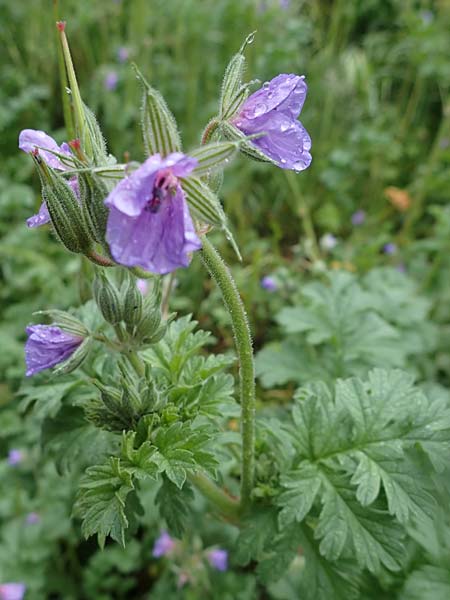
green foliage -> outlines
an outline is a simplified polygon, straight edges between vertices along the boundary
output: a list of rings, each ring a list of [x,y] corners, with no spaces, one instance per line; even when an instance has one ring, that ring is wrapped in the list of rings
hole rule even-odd
[[[358,379],[338,380],[334,392],[323,384],[312,384],[298,392],[293,410],[293,424],[285,429],[298,449],[291,470],[282,475],[280,482],[284,490],[278,497],[280,530],[290,532],[293,523],[301,523],[318,547],[319,554],[332,564],[339,559],[351,559],[364,569],[380,575],[384,567],[394,572],[403,567],[406,555],[403,539],[410,527],[430,528],[436,505],[431,492],[433,484],[430,474],[433,469],[442,470],[447,456],[450,440],[450,409],[445,399],[428,399],[419,388],[415,387],[411,376],[399,371],[374,370],[369,373],[367,382]],[[306,558],[306,571],[317,568],[312,557],[310,566]],[[427,459],[421,463],[418,459],[423,453]]]
[[[58,246],[47,228],[29,231],[23,222],[38,209],[41,199],[29,159],[17,150],[17,134],[24,126],[45,130],[61,143],[69,138],[62,128],[54,22],[46,1],[18,2],[2,1],[0,114],[2,173],[0,180],[0,474],[0,582],[25,581],[30,599],[123,598],[249,600],[261,597],[275,599],[435,600],[449,598],[448,439],[441,420],[447,418],[446,387],[450,381],[449,209],[450,164],[448,103],[450,14],[445,2],[420,7],[407,2],[292,3],[285,11],[277,0],[261,2],[218,0],[213,6],[181,0],[114,2],[64,0],[63,10],[83,96],[96,112],[119,163],[143,159],[138,122],[141,90],[127,62],[119,63],[116,52],[123,45],[160,90],[180,124],[187,150],[197,146],[201,129],[218,110],[219,89],[225,67],[249,31],[259,30],[254,44],[246,48],[247,78],[269,79],[281,72],[306,73],[309,91],[301,118],[313,140],[314,163],[300,178],[252,161],[235,161],[223,186],[224,209],[244,255],[240,265],[225,248],[251,321],[262,385],[313,384],[297,398],[296,423],[290,419],[291,389],[260,391],[255,506],[239,529],[205,516],[205,508],[186,481],[180,490],[161,470],[167,467],[179,485],[202,461],[232,493],[237,489],[239,435],[225,429],[240,410],[232,398],[234,380],[223,371],[233,364],[228,317],[195,257],[187,270],[179,270],[169,308],[192,313],[215,335],[208,340],[226,356],[203,354],[207,336],[180,319],[166,338],[144,354],[148,372],[141,382],[122,377],[115,355],[95,345],[88,361],[74,375],[52,378],[44,373],[22,383],[24,330],[34,311],[44,308],[66,309],[89,299],[92,267]],[[372,415],[367,372],[376,367],[401,367],[417,375],[425,393],[403,394],[406,380],[396,379],[388,402]],[[92,467],[83,477],[83,510],[91,511],[93,533],[127,538],[126,548],[106,542],[103,552],[82,537],[78,521],[70,518],[80,474]],[[152,545],[166,523],[174,535],[183,535],[172,556],[152,559]],[[229,572],[216,573],[205,560],[210,545],[230,549]],[[395,185],[409,197],[410,207],[399,211],[383,192]],[[402,543],[401,571],[382,567],[373,575],[358,565],[395,561]],[[80,319],[92,330],[101,325],[92,306],[84,305]],[[247,93],[231,85],[226,99],[231,113]],[[279,286],[275,294],[260,288],[260,278],[273,273]],[[337,246],[329,251],[316,242],[328,231],[337,236]],[[23,451],[24,461],[13,468],[5,458],[12,447]],[[356,271],[357,275],[323,277],[323,266]],[[364,398],[364,414],[374,431],[359,422],[356,399]],[[351,214],[364,208],[367,220],[360,226],[351,226]],[[112,71],[119,77],[116,90],[105,89],[105,76]],[[396,242],[397,254],[383,254],[383,244]],[[311,436],[298,422],[311,416]],[[336,386],[336,377],[360,377]],[[187,573],[191,579],[180,588],[179,575]],[[32,511],[40,516],[36,524],[26,522]],[[280,334],[272,325],[273,315],[279,315]],[[108,398],[90,383],[102,382]]]
[[[276,317],[285,334],[284,341],[269,343],[257,356],[257,371],[263,385],[267,387],[292,381],[300,383],[316,379],[331,381],[335,378],[353,375],[364,375],[370,367],[405,367],[415,355],[426,355],[435,348],[437,330],[430,324],[423,321],[431,305],[425,298],[415,295],[415,285],[408,277],[390,269],[379,269],[358,280],[357,276],[343,272],[330,272],[327,276],[327,282],[313,282],[304,286],[297,306],[282,309]]]

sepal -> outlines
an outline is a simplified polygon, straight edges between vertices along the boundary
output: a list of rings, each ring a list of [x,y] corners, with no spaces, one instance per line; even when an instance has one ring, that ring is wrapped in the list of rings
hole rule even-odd
[[[85,324],[69,313],[58,309],[49,309],[47,310],[42,310],[34,312],[33,315],[40,315],[49,316],[51,319],[53,324],[66,332],[82,338],[88,337],[90,333]]]
[[[148,155],[159,154],[166,156],[171,153],[181,151],[181,141],[176,122],[174,117],[160,92],[150,86],[138,69],[134,66],[137,76],[141,83],[144,89],[141,116],[141,121],[144,144]]]
[[[192,171],[192,175],[199,177],[210,174],[215,170],[228,164],[231,158],[236,152],[238,148],[238,144],[229,140],[228,142],[216,142],[201,146],[188,154],[198,161],[198,166]]]
[[[91,337],[87,337],[81,344],[66,361],[65,361],[53,371],[54,375],[59,375],[66,374],[70,373],[79,367],[83,363],[87,356],[92,346],[93,341]]]
[[[107,185],[101,178],[92,173],[84,172],[79,174],[78,178],[83,212],[86,224],[93,239],[100,244],[106,250],[108,250],[108,246],[105,240],[108,215],[108,210],[104,203],[104,201],[109,192]]]
[[[217,226],[222,228],[226,227],[226,216],[223,210],[219,199],[211,189],[197,177],[190,176],[182,181],[182,187],[186,194],[188,203],[193,215],[203,222]]]
[[[271,159],[265,154],[259,150],[255,144],[252,144],[249,137],[244,135],[241,131],[230,123],[225,121],[220,123],[219,128],[222,135],[227,139],[235,142],[239,142],[239,148],[242,153],[257,161],[269,163],[274,165],[278,165],[275,161]]]

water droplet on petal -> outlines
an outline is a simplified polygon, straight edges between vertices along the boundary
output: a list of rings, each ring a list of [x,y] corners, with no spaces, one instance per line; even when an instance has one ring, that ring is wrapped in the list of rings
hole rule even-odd
[[[286,164],[287,160],[286,162],[286,159],[283,158],[279,161],[283,164]]]
[[[298,161],[296,161],[293,165],[293,169],[297,171],[301,171],[301,170],[305,169],[306,166],[304,161],[300,160]]]
[[[261,102],[255,106],[254,112],[254,116],[257,117],[263,115],[266,111],[267,113],[267,108],[266,104]]]
[[[291,128],[291,123],[288,121],[283,121],[280,126],[280,131],[283,132],[284,132]]]
[[[264,83],[262,87],[265,89],[269,88],[270,87],[270,83],[267,81],[265,82]]]

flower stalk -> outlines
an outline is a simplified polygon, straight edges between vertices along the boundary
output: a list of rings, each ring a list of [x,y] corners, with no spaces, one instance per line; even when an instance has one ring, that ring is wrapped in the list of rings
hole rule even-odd
[[[192,473],[188,475],[190,481],[202,494],[208,500],[219,510],[219,512],[231,522],[237,524],[239,520],[240,506],[239,501],[233,498],[218,486],[205,475],[201,473]]]
[[[232,275],[216,249],[209,241],[205,235],[202,235],[202,243],[201,258],[210,275],[215,281],[221,291],[225,306],[230,314],[239,363],[241,410],[242,459],[241,482],[241,506],[244,510],[250,503],[254,480],[255,410],[255,378],[252,340],[248,320],[244,306]]]

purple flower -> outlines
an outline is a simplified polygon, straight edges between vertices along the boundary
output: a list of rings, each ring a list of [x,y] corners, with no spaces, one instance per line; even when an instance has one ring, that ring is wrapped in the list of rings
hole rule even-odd
[[[450,139],[446,137],[445,137],[440,140],[439,147],[442,149],[447,149],[450,145]]]
[[[391,242],[389,242],[383,246],[383,251],[385,254],[392,255],[396,253],[397,251],[397,247],[395,243]]]
[[[38,148],[39,154],[48,166],[60,171],[67,171],[70,167],[64,164],[59,158],[47,150],[58,152],[58,153],[71,157],[70,149],[68,144],[64,142],[60,147],[54,139],[42,131],[30,129],[24,129],[19,135],[19,148],[25,152],[29,153],[34,151],[37,147],[46,148],[43,150]],[[38,213],[27,219],[27,223],[28,227],[32,228],[40,226],[50,222],[50,216],[45,202],[42,202]],[[74,177],[70,179],[69,183],[76,196],[79,197],[78,179]]]
[[[8,464],[11,466],[15,466],[19,465],[22,461],[24,456],[22,451],[18,449],[11,449],[8,454]]]
[[[34,512],[30,512],[26,517],[25,521],[27,525],[33,525],[39,523],[40,519],[40,515],[38,513]]]
[[[208,552],[207,557],[208,561],[212,567],[220,571],[226,571],[228,566],[228,554],[226,550],[220,549],[215,549]]]
[[[69,358],[83,341],[83,338],[72,334],[62,330],[57,326],[53,325],[31,325],[26,328],[26,331],[29,336],[25,346],[25,357],[27,369],[26,375],[31,376],[38,372],[54,366]]]
[[[269,275],[262,277],[260,284],[262,288],[270,292],[275,292],[278,288],[278,284],[275,278]]]
[[[363,224],[366,218],[366,214],[364,210],[359,210],[352,214],[351,221],[353,225],[358,226]]]
[[[153,557],[157,558],[161,557],[171,553],[175,547],[176,543],[165,530],[156,540],[153,549],[152,553]]]
[[[104,201],[110,208],[107,226],[107,238],[112,256],[117,263],[127,266],[138,266],[156,274],[164,274],[172,271],[179,267],[187,267],[190,261],[189,253],[199,249],[202,245],[196,234],[179,178],[187,176],[197,165],[197,160],[180,153],[173,153],[163,159],[159,154],[152,155],[134,172],[120,182]]]
[[[116,89],[119,79],[118,75],[115,71],[111,71],[106,74],[104,81],[104,84],[105,88],[109,91],[113,91]]]
[[[129,57],[129,50],[128,48],[121,46],[117,51],[117,57],[119,61],[119,62],[123,63],[127,61]]]
[[[21,583],[7,583],[3,584],[0,584],[0,600],[22,600],[24,596],[26,589],[25,584]]]
[[[290,0],[279,0],[280,9],[281,8],[284,10],[288,10],[290,6]]]
[[[269,82],[265,83],[261,89],[249,96],[242,106],[238,114],[233,118],[232,123],[246,135],[261,133],[266,134],[251,141],[258,149],[284,169],[291,169],[297,171],[302,171],[310,165],[312,158],[310,153],[311,141],[309,134],[297,119],[302,109],[307,93],[307,87],[304,77],[291,74],[280,74]]]

